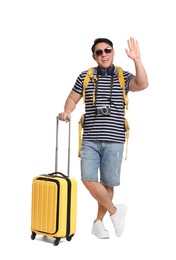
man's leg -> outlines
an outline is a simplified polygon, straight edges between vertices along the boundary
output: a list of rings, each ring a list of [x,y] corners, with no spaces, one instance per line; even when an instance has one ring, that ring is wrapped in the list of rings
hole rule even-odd
[[[113,193],[113,187],[109,187],[105,186],[98,182],[87,181],[83,181],[84,184],[94,198],[95,199],[97,200],[98,206],[97,218],[94,220],[92,228],[92,234],[96,235],[97,237],[102,239],[109,238],[109,233],[105,228],[103,223],[103,219],[107,211],[107,208],[105,207],[111,208],[111,206],[112,206],[112,212],[115,212],[116,210],[112,203]],[[109,204],[109,203],[113,205],[107,205]]]
[[[99,200],[98,202],[98,209],[97,216],[96,220],[100,220],[103,221],[103,219],[107,211],[107,210],[103,205],[99,203]],[[103,186],[106,188],[108,195],[112,202],[114,191],[114,187],[107,186]]]
[[[94,198],[97,200],[98,204],[98,210],[97,219],[98,219],[102,220],[107,211],[108,211],[110,215],[114,214],[116,210],[116,208],[112,202],[113,194],[113,187],[108,187],[103,185],[102,183],[90,181],[83,181],[84,184]]]
[[[126,205],[114,205],[112,201],[113,195],[113,187],[108,187],[98,182],[87,181],[83,181],[84,184],[94,198],[97,200],[98,204],[98,209],[97,218],[94,223],[95,223],[93,227],[95,230],[94,234],[98,236],[100,238],[109,238],[109,234],[107,230],[105,229],[102,220],[108,210],[110,217],[114,226],[116,235],[119,236],[123,233],[125,221],[126,212],[127,210]]]

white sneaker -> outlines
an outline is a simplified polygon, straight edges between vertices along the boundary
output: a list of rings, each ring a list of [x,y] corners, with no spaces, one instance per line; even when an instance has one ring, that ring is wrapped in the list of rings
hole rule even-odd
[[[125,224],[125,218],[127,210],[127,206],[122,204],[119,204],[114,206],[117,208],[117,211],[112,215],[110,217],[114,226],[115,230],[115,232],[116,236],[120,237],[123,232]]]
[[[103,222],[101,220],[97,220],[97,221],[93,223],[92,229],[91,233],[95,235],[99,238],[101,239],[105,239],[109,238],[109,233],[105,228]]]

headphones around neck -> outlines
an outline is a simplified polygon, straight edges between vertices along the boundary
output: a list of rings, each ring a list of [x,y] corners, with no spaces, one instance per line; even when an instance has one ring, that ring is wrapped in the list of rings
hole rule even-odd
[[[114,75],[115,69],[114,65],[111,66],[106,69],[98,66],[97,69],[97,74],[100,75]]]

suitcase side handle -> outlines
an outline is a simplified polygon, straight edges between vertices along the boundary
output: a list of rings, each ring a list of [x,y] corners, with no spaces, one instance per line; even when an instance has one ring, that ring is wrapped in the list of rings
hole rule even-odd
[[[59,173],[60,174],[62,175],[62,173],[58,172],[58,142],[59,126],[59,120],[60,119],[56,118],[56,140],[55,155],[55,174]],[[71,137],[70,139],[71,133],[71,120],[69,120],[68,125],[69,123],[68,136],[68,155],[67,170],[67,177],[71,176],[70,175],[70,141]],[[65,174],[64,177],[66,176]]]

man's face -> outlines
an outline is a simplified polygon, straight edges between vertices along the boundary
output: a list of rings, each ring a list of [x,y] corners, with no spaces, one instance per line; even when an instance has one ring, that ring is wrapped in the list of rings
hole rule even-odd
[[[102,42],[100,43],[98,43],[95,47],[94,54],[93,52],[93,57],[99,66],[103,68],[107,68],[111,66],[113,62],[114,55],[114,51],[110,45],[106,43]]]

